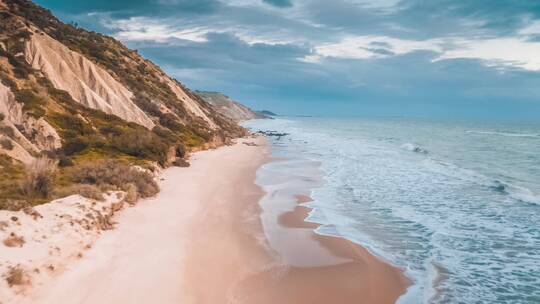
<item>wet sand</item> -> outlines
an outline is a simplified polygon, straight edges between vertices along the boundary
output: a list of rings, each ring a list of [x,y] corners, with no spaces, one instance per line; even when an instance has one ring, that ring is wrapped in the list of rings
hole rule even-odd
[[[313,231],[320,225],[304,221],[312,209],[301,205],[312,200],[306,195],[296,195],[298,205],[293,210],[280,214],[278,224],[286,229],[280,229],[271,236],[274,240],[287,245],[280,247],[280,253],[287,256],[285,266],[258,274],[245,283],[243,293],[249,296],[251,303],[321,303],[338,303],[342,304],[353,303],[394,303],[406,290],[410,283],[402,271],[376,258],[364,248],[345,239],[331,236],[322,236]],[[307,265],[309,266],[291,266],[290,264]]]

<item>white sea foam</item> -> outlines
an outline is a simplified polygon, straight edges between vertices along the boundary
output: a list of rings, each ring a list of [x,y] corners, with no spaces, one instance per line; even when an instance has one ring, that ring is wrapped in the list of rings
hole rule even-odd
[[[428,152],[427,150],[423,148],[418,145],[411,143],[406,143],[401,146],[401,147],[406,150],[418,153],[427,154]]]
[[[505,136],[510,137],[515,137],[534,138],[540,138],[540,134],[532,133],[519,133],[511,132],[491,131],[470,130],[467,130],[464,132],[472,134],[489,135]]]
[[[325,185],[312,191],[313,202],[308,205],[314,208],[308,219],[322,224],[317,233],[343,236],[365,247],[373,253],[398,266],[403,267],[415,283],[398,303],[540,303],[540,297],[540,207],[539,203],[540,177],[540,159],[538,141],[522,141],[524,136],[490,136],[479,141],[458,125],[420,125],[415,122],[401,123],[378,121],[300,120],[279,120],[257,122],[257,128],[272,129],[292,134],[279,142],[278,153],[319,162]],[[430,151],[421,158],[414,152],[417,148]],[[418,144],[402,144],[413,141]]]

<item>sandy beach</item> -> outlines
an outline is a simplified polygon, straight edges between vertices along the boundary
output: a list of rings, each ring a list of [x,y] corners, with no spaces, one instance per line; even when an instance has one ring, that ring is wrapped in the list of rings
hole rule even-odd
[[[310,209],[300,205],[293,212],[281,213],[276,219],[287,231],[279,236],[293,256],[302,256],[307,265],[299,266],[270,245],[267,238],[269,231],[263,231],[259,201],[265,194],[255,183],[257,168],[271,160],[265,138],[254,139],[244,140],[235,145],[197,153],[192,156],[191,168],[172,168],[164,171],[160,180],[161,192],[154,198],[142,201],[136,206],[122,211],[116,219],[118,223],[114,230],[104,232],[83,257],[72,263],[52,280],[34,288],[20,303],[225,303],[393,303],[406,289],[408,282],[400,270],[380,261],[361,247],[340,238],[321,236],[314,233],[315,224],[303,222]],[[298,205],[310,201],[307,196],[298,196]],[[244,141],[255,141],[256,146],[244,144]]]

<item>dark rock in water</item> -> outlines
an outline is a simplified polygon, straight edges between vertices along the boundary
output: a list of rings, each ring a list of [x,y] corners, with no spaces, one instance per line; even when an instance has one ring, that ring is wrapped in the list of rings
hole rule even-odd
[[[275,131],[259,131],[256,133],[271,137],[277,137],[278,140],[282,138],[281,137],[287,136],[290,134],[288,133],[282,133]]]
[[[490,190],[491,189],[497,192],[502,193],[506,193],[506,186],[502,183],[499,181],[495,181],[495,185],[491,186],[490,185]]]
[[[257,113],[267,116],[277,116],[277,114],[267,110],[263,110],[261,111],[257,111]]]
[[[424,149],[419,147],[416,147],[412,150],[415,152],[425,154],[429,153],[427,151],[427,150]]]

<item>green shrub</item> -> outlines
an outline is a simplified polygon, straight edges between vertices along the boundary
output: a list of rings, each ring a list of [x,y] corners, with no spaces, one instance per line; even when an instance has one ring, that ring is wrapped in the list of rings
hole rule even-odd
[[[0,139],[0,146],[6,150],[10,151],[14,148],[13,144],[10,139],[4,138],[2,139]]]
[[[180,158],[184,158],[186,155],[186,150],[184,146],[180,145],[176,147],[175,151],[176,157]]]
[[[39,118],[45,115],[45,111],[43,107],[47,102],[45,98],[28,89],[14,91],[15,96],[16,100],[23,103],[23,110],[35,118]]]
[[[25,166],[20,163],[15,161],[6,155],[4,154],[0,154],[0,209],[19,210],[16,208],[23,207],[27,202],[22,201],[25,197],[21,194],[20,187],[20,183],[24,180],[25,174]]]
[[[159,120],[161,124],[165,127],[177,132],[182,130],[183,126],[179,123],[177,118],[172,114],[168,113],[170,114],[165,114],[160,116]]]
[[[77,183],[95,185],[104,190],[116,190],[129,191],[134,186],[139,197],[149,197],[159,193],[159,188],[152,175],[145,171],[134,168],[123,162],[108,160],[84,164],[75,169],[73,173],[73,181]]]
[[[0,134],[3,134],[9,137],[13,138],[15,137],[15,133],[12,127],[8,126],[0,126]]]
[[[9,87],[12,91],[17,90],[18,87],[15,81],[8,75],[4,73],[2,73],[0,78],[2,78],[1,81],[5,86]],[[0,55],[1,57],[1,53]]]
[[[13,70],[15,77],[19,78],[20,79],[27,79],[30,73],[28,69],[17,66],[18,67],[14,67]]]
[[[60,155],[59,157],[58,155],[58,166],[62,168],[74,166],[74,163],[72,159],[64,155]]]
[[[117,150],[131,156],[139,158],[147,159],[159,162],[162,165],[166,165],[168,146],[154,134],[145,130],[136,130],[126,129],[122,135],[111,139],[111,146]]]
[[[178,136],[169,130],[158,125],[157,125],[153,128],[152,132],[156,135],[162,140],[169,143],[173,143],[179,141],[179,140]]]
[[[70,138],[66,139],[65,144],[64,142],[63,150],[66,155],[70,156],[83,151],[84,150],[89,147],[89,145],[83,138],[79,137],[73,137],[75,138]]]
[[[55,114],[50,115],[48,120],[51,124],[62,132],[68,137],[74,137],[80,135],[82,136],[87,135],[94,134],[95,132],[90,125],[75,115],[69,114],[53,113]]]
[[[123,131],[120,127],[112,125],[107,125],[99,128],[99,132],[104,135],[107,136],[118,136],[122,135]]]

